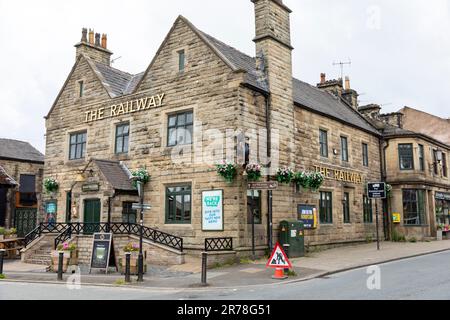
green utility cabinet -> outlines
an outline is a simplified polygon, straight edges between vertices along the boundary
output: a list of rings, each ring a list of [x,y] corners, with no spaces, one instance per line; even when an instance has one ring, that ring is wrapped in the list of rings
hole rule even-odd
[[[296,258],[305,256],[305,247],[304,230],[304,226],[303,222],[297,221],[282,221],[280,224],[280,243],[287,252],[289,258]]]

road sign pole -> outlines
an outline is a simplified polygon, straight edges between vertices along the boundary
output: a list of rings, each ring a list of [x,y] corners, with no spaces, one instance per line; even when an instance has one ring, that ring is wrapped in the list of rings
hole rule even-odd
[[[252,257],[254,261],[256,258],[255,233],[255,214],[253,209],[254,201],[254,190],[252,190],[252,205],[251,209],[252,229]]]
[[[268,236],[269,242],[269,248],[271,252],[273,249],[273,191],[271,190],[269,190],[269,199],[268,208],[269,214],[268,218],[269,222],[268,221],[269,227],[269,238]]]
[[[376,221],[377,243],[377,250],[380,250],[380,245],[379,228],[379,218],[378,203],[377,199],[375,199],[376,215]]]

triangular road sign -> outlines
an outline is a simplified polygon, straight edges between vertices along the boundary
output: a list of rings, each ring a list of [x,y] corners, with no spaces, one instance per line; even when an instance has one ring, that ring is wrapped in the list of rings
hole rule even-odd
[[[279,243],[277,243],[271,256],[266,266],[266,268],[288,268],[292,269],[292,265],[287,256],[285,252]]]

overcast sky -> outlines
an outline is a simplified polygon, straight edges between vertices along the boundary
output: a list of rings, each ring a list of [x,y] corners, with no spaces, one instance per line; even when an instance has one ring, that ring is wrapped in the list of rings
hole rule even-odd
[[[45,123],[43,117],[47,114],[75,61],[75,44],[81,39],[81,27],[94,28],[96,32],[108,34],[110,48],[115,54],[113,58],[123,57],[112,66],[131,73],[138,73],[145,70],[178,15],[182,14],[201,30],[254,57],[254,19],[253,4],[248,0],[173,0],[159,1],[137,0],[82,0],[72,1],[40,0],[36,1],[16,0],[0,0],[0,137],[29,141],[41,151],[45,150]],[[294,76],[312,84],[318,83],[320,72],[326,72],[328,78],[340,77],[340,70],[333,62],[352,60],[352,65],[344,69],[345,74],[351,77],[352,87],[361,93],[361,104],[375,103],[382,104],[384,112],[394,112],[407,105],[443,117],[450,118],[450,0],[375,0],[371,1],[351,0],[284,0],[293,11],[291,18],[294,68]]]

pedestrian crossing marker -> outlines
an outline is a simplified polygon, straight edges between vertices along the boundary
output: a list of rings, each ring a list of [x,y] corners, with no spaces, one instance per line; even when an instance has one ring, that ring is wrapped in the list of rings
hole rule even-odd
[[[266,266],[266,268],[287,268],[291,269],[293,268],[291,263],[288,258],[285,252],[279,243],[277,243],[271,256]]]

